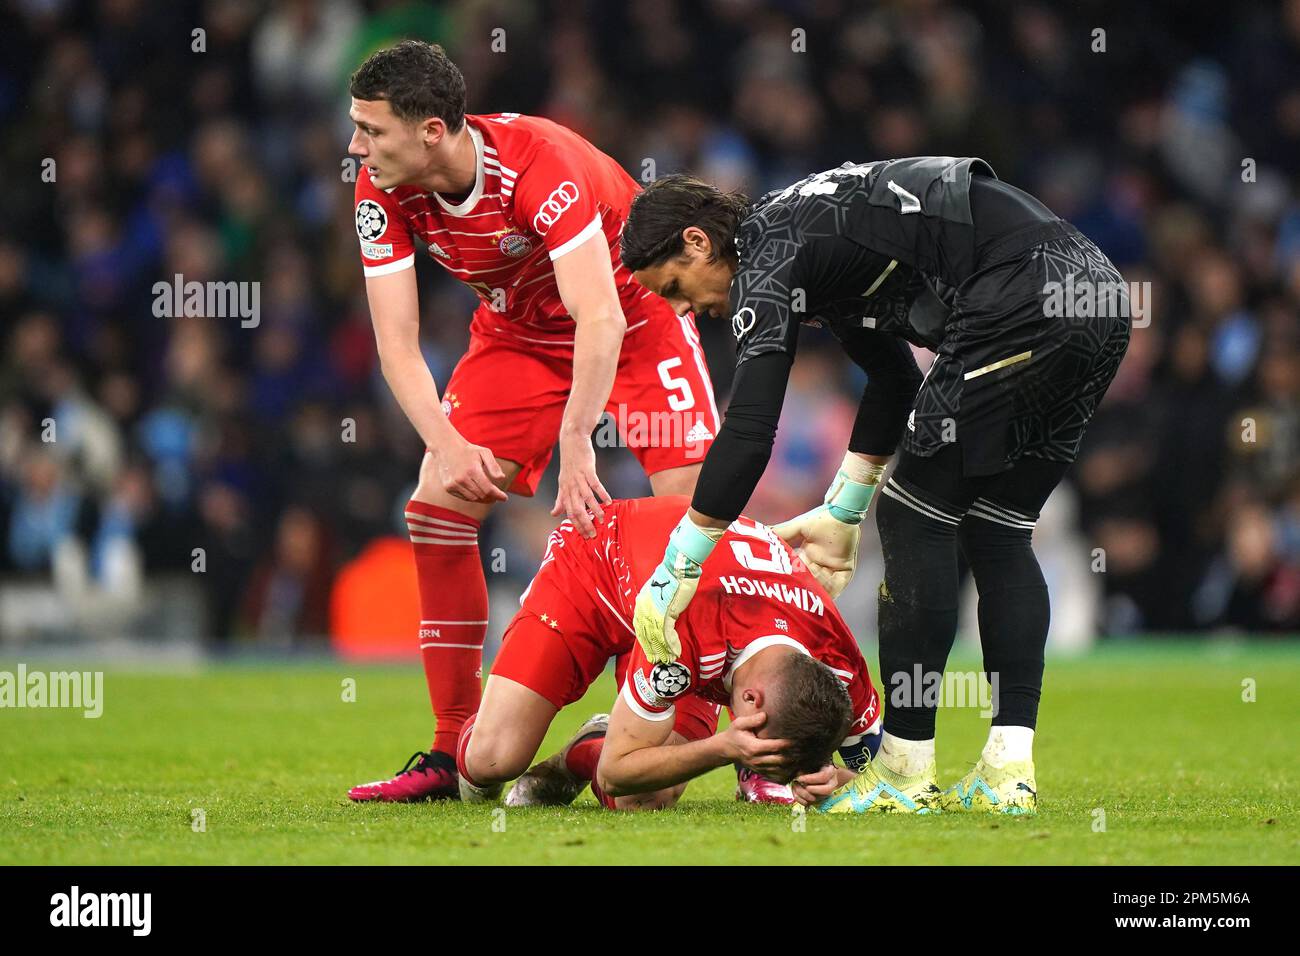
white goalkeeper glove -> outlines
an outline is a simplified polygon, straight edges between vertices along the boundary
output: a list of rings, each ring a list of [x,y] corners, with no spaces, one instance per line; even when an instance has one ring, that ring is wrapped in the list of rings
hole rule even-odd
[[[851,581],[856,569],[856,559],[860,538],[860,526],[884,471],[884,466],[870,463],[852,453],[846,453],[844,460],[827,492],[822,505],[774,527],[773,531],[793,547],[798,543],[798,552],[804,563],[833,599],[837,598]]]
[[[637,639],[648,660],[654,663],[667,663],[675,660],[681,655],[681,646],[674,624],[695,594],[702,572],[702,566],[726,529],[700,528],[686,514],[671,534],[663,560],[638,593],[634,610],[634,625]]]

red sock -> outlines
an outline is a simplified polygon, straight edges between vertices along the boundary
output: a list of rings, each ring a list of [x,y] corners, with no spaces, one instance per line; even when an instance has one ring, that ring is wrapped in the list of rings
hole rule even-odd
[[[588,779],[593,796],[605,809],[616,810],[614,799],[605,793],[598,784],[595,773],[605,738],[603,734],[582,741],[572,747],[566,758],[566,768],[580,779]]]
[[[610,810],[616,810],[617,808],[613,798],[607,795],[599,786],[597,780],[593,777],[590,782],[590,788],[593,795],[604,808]]]
[[[431,703],[438,723],[431,749],[453,755],[464,723],[477,710],[481,699],[481,665],[488,613],[487,587],[478,547],[478,521],[447,509],[413,500],[407,503],[406,516],[413,547],[420,592],[421,616],[419,639]]]
[[[605,738],[603,734],[588,738],[574,745],[569,751],[566,757],[566,768],[579,779],[590,781],[594,780],[596,769]]]
[[[459,736],[455,754],[457,770],[460,776],[474,786],[478,786],[472,777],[467,771],[465,762],[468,746],[477,714],[473,714],[466,720]]]

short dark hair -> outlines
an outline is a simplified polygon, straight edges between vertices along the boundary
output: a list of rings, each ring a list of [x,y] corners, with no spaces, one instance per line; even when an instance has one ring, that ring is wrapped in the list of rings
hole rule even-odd
[[[792,777],[817,771],[830,762],[836,748],[843,742],[853,721],[852,705],[848,691],[830,667],[804,653],[791,653],[786,655],[776,674],[765,710],[767,714],[766,736],[791,741]]]
[[[463,75],[440,45],[409,39],[371,54],[352,76],[350,82],[350,96],[363,100],[388,100],[394,115],[406,122],[420,121],[435,116],[443,120],[449,131],[456,132],[463,126],[466,107],[466,88]]]
[[[691,226],[699,227],[709,238],[713,249],[711,261],[722,257],[734,264],[737,260],[733,237],[749,206],[749,198],[738,192],[724,193],[715,186],[687,175],[673,174],[654,181],[634,198],[621,238],[621,261],[632,272],[661,263],[684,250],[683,230]]]

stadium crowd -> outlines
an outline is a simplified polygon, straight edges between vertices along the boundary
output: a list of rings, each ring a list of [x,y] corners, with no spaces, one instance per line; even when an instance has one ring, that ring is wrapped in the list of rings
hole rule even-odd
[[[331,585],[341,566],[377,536],[404,534],[403,511],[423,450],[378,373],[353,224],[347,76],[368,51],[409,34],[442,43],[466,74],[472,112],[538,112],[577,129],[639,177],[683,169],[754,195],[842,162],[927,153],[977,155],[1094,238],[1131,281],[1149,283],[1148,309],[1068,483],[1069,520],[1048,528],[1095,571],[1092,626],[1100,635],[1199,631],[1300,632],[1300,0],[1237,3],[1230,27],[1209,6],[1165,14],[1118,1],[1072,7],[1016,2],[793,0],[634,0],[626,4],[492,0],[473,2],[14,0],[0,35],[0,147],[9,190],[0,243],[0,584],[51,589],[58,605],[94,608],[79,619],[130,629],[135,598],[151,581],[200,571],[207,640],[309,646],[329,631]],[[841,458],[862,382],[816,330],[806,330],[788,401],[818,426],[780,433],[772,465],[750,510],[772,520],[808,508]],[[526,584],[551,524],[552,478],[532,501],[515,499],[491,519],[484,551],[508,555],[493,600]],[[419,264],[426,354],[441,383],[463,350],[475,297],[430,262]],[[159,318],[154,283],[184,280],[260,282],[257,321],[208,314]],[[601,449],[602,477],[613,494],[649,493],[631,455]],[[700,322],[720,401],[725,401],[732,365],[727,328]],[[853,584],[858,602],[869,605],[871,566]]]

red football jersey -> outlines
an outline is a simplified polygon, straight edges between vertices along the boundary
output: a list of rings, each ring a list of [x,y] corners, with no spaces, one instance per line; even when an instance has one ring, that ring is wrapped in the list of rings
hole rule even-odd
[[[827,593],[789,547],[769,528],[745,516],[733,523],[710,556],[695,596],[676,624],[683,654],[671,665],[650,665],[636,641],[631,623],[637,593],[662,558],[668,536],[690,504],[687,497],[675,496],[615,501],[593,540],[583,539],[567,521],[551,536],[542,566],[557,561],[572,584],[568,599],[584,617],[607,626],[595,628],[609,643],[610,656],[631,649],[622,696],[635,713],[649,720],[672,719],[674,699],[693,693],[719,704],[730,704],[731,675],[748,657],[776,643],[791,646],[828,665],[847,686],[856,716],[848,740],[854,740],[872,727],[880,716],[879,700],[857,641]],[[520,603],[528,607],[527,591]]]
[[[413,267],[417,239],[427,244],[428,254],[476,291],[481,300],[470,329],[477,335],[499,336],[571,354],[575,327],[558,293],[552,263],[600,231],[607,241],[621,304],[631,329],[644,322],[633,315],[636,303],[652,294],[637,283],[618,258],[619,236],[638,185],[615,161],[574,132],[544,118],[504,113],[465,116],[477,157],[476,181],[469,195],[458,205],[414,185],[377,190],[363,165],[355,187],[356,224],[365,276],[380,276]]]

